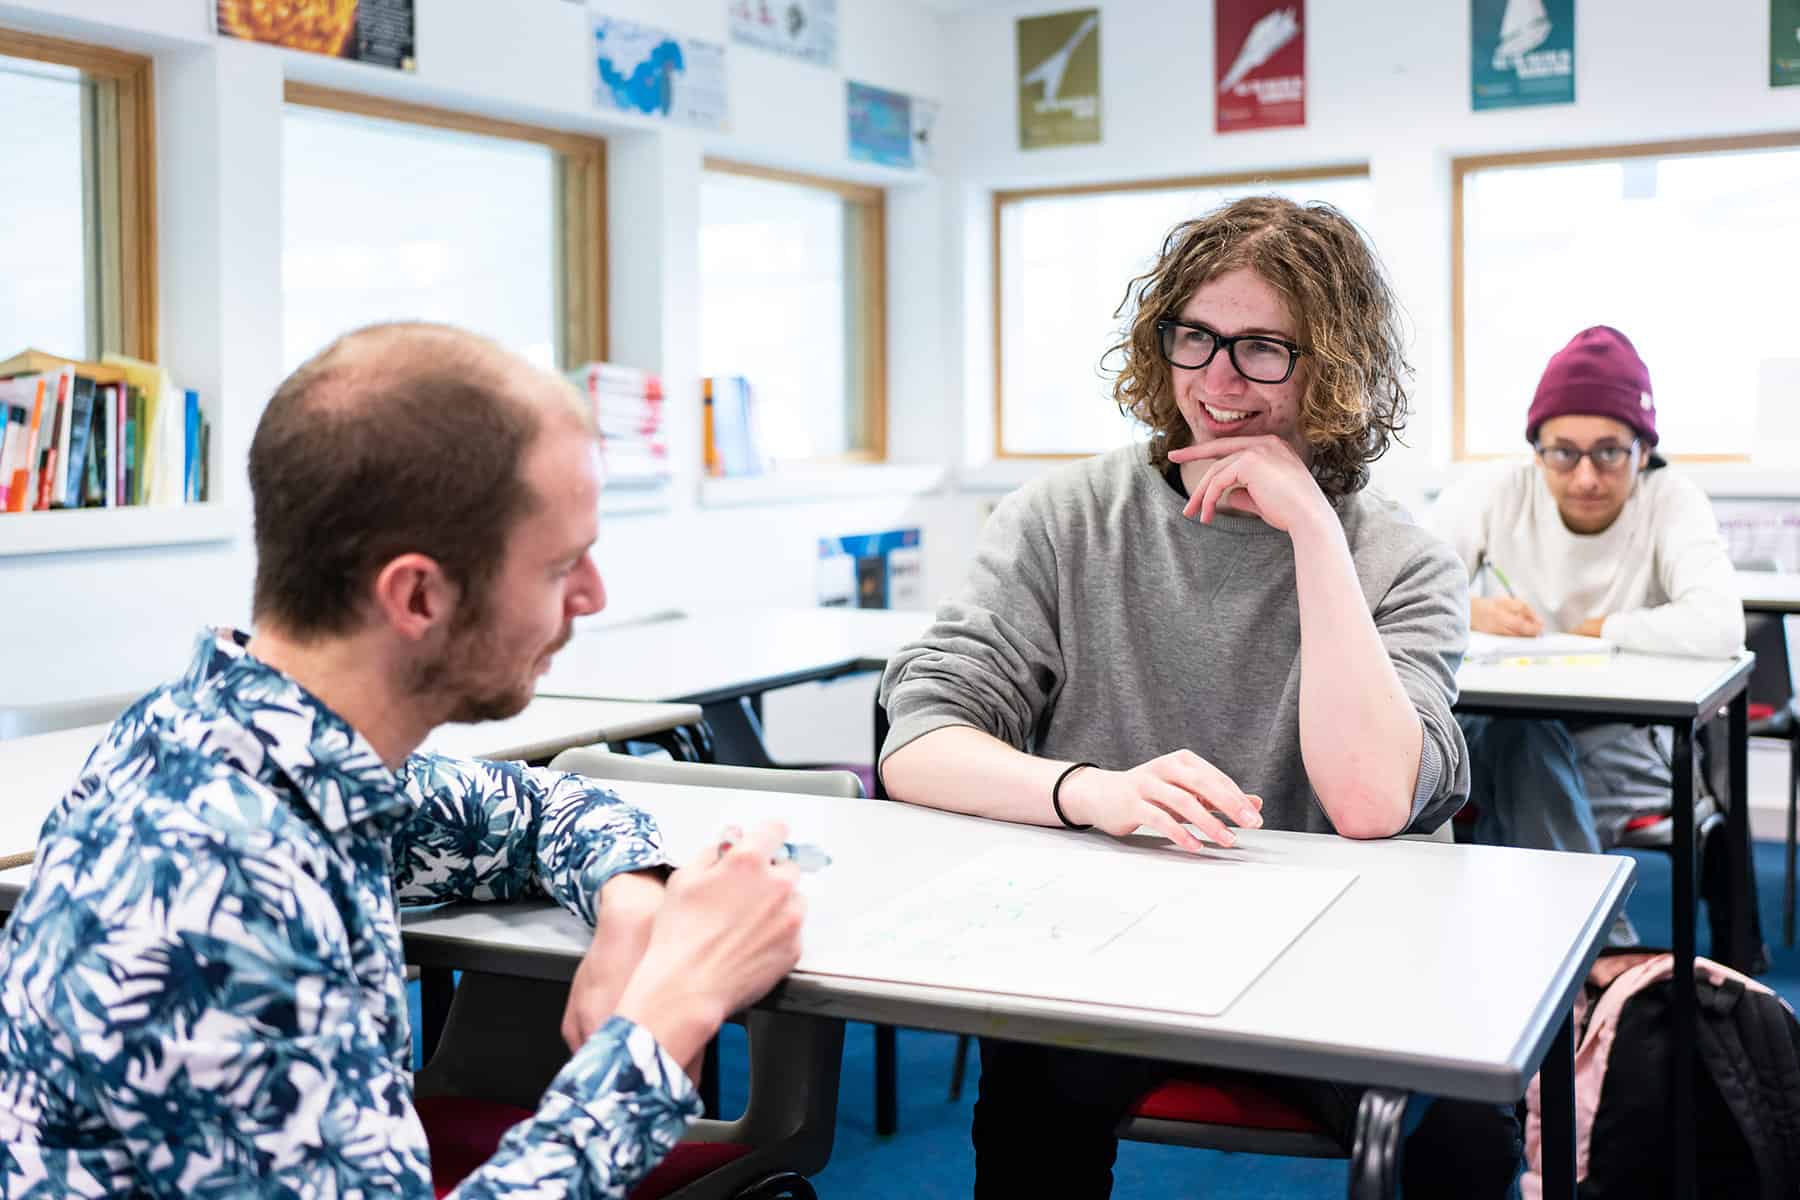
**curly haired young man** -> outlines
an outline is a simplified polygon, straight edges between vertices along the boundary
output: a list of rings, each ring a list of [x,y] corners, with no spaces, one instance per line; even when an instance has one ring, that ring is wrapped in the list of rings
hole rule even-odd
[[[1455,673],[1467,639],[1467,576],[1452,550],[1366,488],[1369,468],[1405,420],[1407,374],[1395,304],[1374,254],[1353,224],[1330,207],[1255,196],[1174,227],[1152,269],[1128,286],[1114,399],[1151,431],[1149,439],[1049,473],[1007,499],[988,522],[968,585],[920,640],[891,660],[881,690],[892,724],[881,767],[891,795],[903,800],[1021,823],[1090,825],[1117,836],[1150,825],[1187,850],[1234,841],[1226,823],[1369,838],[1435,829],[1461,805],[1470,788],[1465,745],[1451,712]],[[978,1196],[1107,1196],[1119,1122],[1141,1095],[1181,1069],[1168,1064],[985,1040],[974,1126]],[[1439,1102],[1407,1144],[1409,1195],[1504,1196],[1517,1172],[1517,1126],[1509,1109]],[[1347,1137],[1357,1096],[1333,1085],[1264,1081],[1287,1090]]]

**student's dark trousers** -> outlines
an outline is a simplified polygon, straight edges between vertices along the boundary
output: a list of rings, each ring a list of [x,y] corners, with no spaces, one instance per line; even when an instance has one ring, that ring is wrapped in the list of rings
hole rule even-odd
[[[1190,1073],[1216,1079],[1230,1073],[1201,1071],[1166,1062],[982,1039],[980,1080],[972,1133],[976,1157],[976,1200],[1048,1199],[1099,1200],[1110,1197],[1119,1123],[1142,1097],[1166,1080]],[[1403,1187],[1406,1200],[1506,1198],[1512,1195],[1520,1160],[1520,1128],[1514,1108],[1455,1101],[1434,1102],[1403,1147]],[[1259,1085],[1279,1093],[1315,1118],[1348,1148],[1362,1091],[1329,1083],[1256,1076]]]

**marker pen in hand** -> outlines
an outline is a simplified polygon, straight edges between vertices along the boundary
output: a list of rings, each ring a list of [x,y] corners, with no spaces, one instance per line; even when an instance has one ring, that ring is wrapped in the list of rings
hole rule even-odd
[[[778,865],[787,862],[792,862],[803,872],[818,871],[829,865],[832,861],[829,855],[817,845],[806,843],[784,842],[775,849],[771,856],[771,862]],[[719,843],[719,858],[723,856],[742,836],[741,831],[728,830]]]

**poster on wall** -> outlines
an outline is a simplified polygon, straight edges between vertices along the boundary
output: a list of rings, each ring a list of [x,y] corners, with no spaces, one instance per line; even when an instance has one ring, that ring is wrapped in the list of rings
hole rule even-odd
[[[835,66],[837,58],[837,0],[729,0],[730,38],[734,42],[786,55],[827,67]]]
[[[1016,27],[1018,84],[1019,138],[1022,149],[1093,143],[1101,141],[1100,106],[1099,9],[1086,9],[1017,20]]]
[[[414,0],[293,0],[273,5],[264,0],[217,0],[215,15],[217,33],[224,36],[409,71],[414,70]]]
[[[1571,103],[1575,100],[1575,0],[1472,0],[1471,61],[1472,106],[1475,110]]]
[[[1216,131],[1220,133],[1305,125],[1304,0],[1216,0],[1215,13]]]
[[[1770,87],[1800,86],[1800,0],[1771,0],[1770,63]]]
[[[594,12],[592,20],[596,99],[600,106],[643,115],[659,117],[709,130],[724,130],[727,122],[727,97],[723,46],[671,33],[652,27]]]
[[[924,609],[923,562],[920,529],[910,528],[877,533],[820,538],[816,577],[818,602],[821,607]]]
[[[939,106],[934,102],[847,80],[847,107],[849,155],[854,160],[904,167],[929,167],[932,156],[931,140]]]

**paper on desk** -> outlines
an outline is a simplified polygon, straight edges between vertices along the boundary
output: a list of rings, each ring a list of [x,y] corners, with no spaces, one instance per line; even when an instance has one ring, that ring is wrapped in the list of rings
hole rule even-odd
[[[1245,863],[1220,856],[1152,855],[1095,852],[1091,847],[995,849],[917,885],[894,901],[836,930],[823,944],[809,946],[799,966],[808,972],[1213,1016],[1224,1012],[1357,877],[1349,871]]]
[[[1616,645],[1606,639],[1565,633],[1543,635],[1536,637],[1510,637],[1472,631],[1465,659],[1467,663],[1495,663],[1513,659],[1552,659],[1567,656],[1602,656],[1616,653]]]

